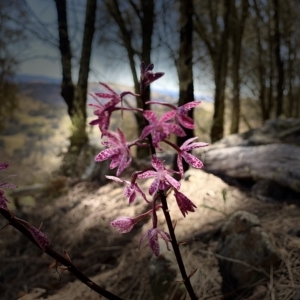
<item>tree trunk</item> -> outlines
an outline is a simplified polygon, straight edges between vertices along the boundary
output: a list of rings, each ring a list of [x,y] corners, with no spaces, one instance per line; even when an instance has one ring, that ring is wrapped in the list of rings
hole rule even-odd
[[[232,106],[231,123],[230,134],[238,133],[239,129],[240,111],[240,73],[239,75],[242,46],[242,41],[245,25],[246,20],[248,13],[248,0],[243,0],[242,5],[242,14],[240,19],[238,16],[238,9],[234,3],[232,6],[232,16],[231,20],[232,20],[231,24],[232,32],[232,71],[233,91]]]
[[[274,48],[274,52],[276,60],[277,76],[278,76],[277,81],[276,89],[277,91],[276,112],[276,117],[279,117],[283,112],[283,98],[284,70],[284,65],[283,61],[281,57],[281,53],[280,49],[281,45],[281,36],[279,26],[279,13],[280,9],[278,0],[273,0],[274,10],[274,23],[275,27],[274,38],[275,47]]]
[[[274,57],[273,59],[274,54],[274,50],[272,29],[270,23],[268,29],[269,31],[268,35],[269,41],[269,70],[269,85],[266,110],[268,113],[268,119],[271,118],[272,114],[274,98],[273,96],[273,92],[274,86],[273,87],[274,73]]]
[[[193,71],[193,17],[194,13],[193,4],[193,0],[180,0],[180,35],[179,56],[177,62],[177,70],[179,82],[179,97],[178,106],[181,106],[189,102],[194,101],[194,94]],[[187,139],[194,137],[194,131],[191,129],[186,129],[185,127],[186,136],[182,137],[176,137],[176,142],[177,146],[181,146]],[[176,156],[173,165],[173,170],[178,170],[177,161]],[[189,166],[184,160],[183,165],[184,171],[188,171]],[[188,113],[189,117],[193,118],[193,110],[191,109]]]
[[[269,109],[267,108],[266,91],[266,72],[264,62],[263,54],[262,39],[261,26],[262,18],[261,13],[256,0],[254,0],[254,7],[256,14],[257,22],[255,22],[255,26],[257,38],[257,43],[256,43],[258,54],[258,67],[259,89],[259,100],[261,112],[261,117],[263,122],[269,119],[270,113]]]
[[[73,133],[71,137],[71,146],[76,147],[79,154],[82,148],[82,147],[88,143],[88,136],[86,130],[86,118],[87,120],[86,106],[87,98],[88,80],[90,68],[90,63],[93,37],[95,29],[95,20],[96,16],[97,0],[87,0],[85,21],[81,54],[80,60],[80,64],[79,73],[74,102],[73,111],[73,121],[74,129]]]
[[[67,11],[66,0],[54,0],[56,5],[57,15],[58,28],[59,40],[59,48],[61,56],[62,76],[61,91],[61,95],[66,103],[68,108],[68,113],[72,121],[73,107],[73,102],[75,90],[72,79],[72,63],[71,65],[72,54],[68,31]]]
[[[288,77],[288,100],[287,117],[293,117],[294,107],[294,101],[295,103],[293,92],[293,72],[293,61],[292,57],[293,53],[292,54],[291,42],[289,38],[288,43],[288,71],[287,69]]]
[[[146,65],[151,63],[152,40],[154,20],[154,0],[141,0],[141,10],[142,14],[141,18],[142,40],[142,48],[141,55],[140,59],[146,63]],[[141,159],[147,157],[150,153],[150,149],[147,147],[137,147],[137,158]],[[137,123],[138,133],[139,137],[145,125],[144,118],[139,114],[135,114]],[[149,85],[144,91],[144,96],[146,100],[150,100],[151,94],[151,89]],[[138,108],[140,105],[138,102]],[[151,108],[148,106],[149,110]]]
[[[92,48],[92,44],[95,28],[96,8],[97,0],[87,0],[85,21],[81,54],[78,81],[75,89],[72,81],[71,48],[68,32],[67,11],[66,0],[55,0],[58,18],[59,43],[59,47],[61,55],[62,71],[63,77],[61,87],[61,94],[68,107],[68,112],[73,125],[73,129],[70,138],[70,144],[67,152],[64,156],[60,172],[67,176],[77,176],[78,157],[81,153],[84,147],[88,142],[88,136],[86,130],[86,120],[87,116],[86,111],[86,106],[88,82],[89,68]]]
[[[230,31],[229,23],[231,10],[231,5],[230,0],[225,0],[225,4],[224,7],[225,11],[224,16],[224,28],[221,39],[220,48],[217,52],[217,58],[214,60],[215,64],[214,68],[215,84],[214,110],[213,121],[211,131],[211,142],[213,143],[219,140],[223,137],[224,133],[224,123],[225,101],[225,93],[227,73],[228,55],[228,43]]]

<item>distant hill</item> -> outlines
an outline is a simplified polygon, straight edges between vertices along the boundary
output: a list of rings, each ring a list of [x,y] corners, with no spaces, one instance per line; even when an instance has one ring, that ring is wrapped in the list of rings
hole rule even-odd
[[[51,83],[31,82],[26,82],[19,84],[19,93],[44,103],[50,104],[61,105],[66,107],[66,105],[63,99],[60,94],[60,84],[56,83]]]
[[[15,83],[19,84],[26,83],[51,83],[60,84],[61,80],[60,78],[49,77],[47,76],[38,75],[20,74],[16,74],[14,78]]]
[[[61,103],[62,99],[60,96],[60,89],[61,79],[57,78],[39,75],[17,74],[14,79],[17,84],[21,86],[21,91],[24,91],[34,98],[47,103]],[[161,101],[172,102],[176,102],[178,98],[178,90],[172,90],[152,88],[152,100]],[[195,91],[195,99],[199,101],[212,102],[214,101],[212,95],[206,95]],[[110,86],[118,92],[122,92],[125,90],[132,90],[132,88],[124,85],[109,83]],[[99,83],[91,82],[89,85],[89,90],[93,92],[98,91],[103,91],[104,89]],[[44,90],[50,93],[48,94],[42,91]],[[32,86],[29,89],[27,85]]]

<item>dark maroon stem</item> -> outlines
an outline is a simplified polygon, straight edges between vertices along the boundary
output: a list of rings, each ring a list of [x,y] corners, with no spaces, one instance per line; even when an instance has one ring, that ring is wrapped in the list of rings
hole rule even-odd
[[[171,242],[177,262],[178,265],[181,273],[181,275],[187,291],[189,295],[192,300],[197,300],[195,293],[191,284],[190,279],[187,275],[185,268],[177,241],[169,211],[166,198],[164,191],[160,191],[160,197],[163,208],[163,212],[165,217],[168,228],[171,238]]]
[[[35,240],[31,234],[28,230],[22,223],[23,220],[16,218],[14,216],[10,211],[0,208],[0,212],[3,217],[7,219],[10,225],[11,225],[19,231],[25,236],[34,244],[43,251],[53,258],[59,263],[67,267],[68,271],[74,275],[78,279],[85,284],[90,288],[99,294],[111,300],[123,300],[119,297],[106,290],[98,285],[86,276],[73,265],[73,263],[66,258],[62,256],[47,245],[44,251],[39,244]]]
[[[164,139],[163,141],[174,148],[177,152],[181,152],[181,150],[178,146],[173,143],[169,141]]]

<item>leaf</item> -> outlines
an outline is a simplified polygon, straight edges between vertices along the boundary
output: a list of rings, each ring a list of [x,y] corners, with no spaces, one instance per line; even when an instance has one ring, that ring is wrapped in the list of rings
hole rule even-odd
[[[222,195],[224,203],[225,205],[227,200],[227,198],[226,200],[227,192],[226,188],[225,188],[223,189],[222,190]]]

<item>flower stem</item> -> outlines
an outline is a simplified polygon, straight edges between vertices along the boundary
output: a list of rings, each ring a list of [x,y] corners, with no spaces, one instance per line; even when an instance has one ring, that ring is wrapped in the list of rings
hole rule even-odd
[[[170,216],[167,202],[166,197],[164,193],[164,191],[159,191],[160,195],[161,202],[163,207],[163,211],[171,238],[171,242],[174,252],[179,269],[183,280],[183,282],[189,295],[191,299],[192,300],[197,300],[195,293],[191,284],[190,279],[187,275],[185,268],[180,251],[176,237],[173,226],[172,221]]]
[[[192,300],[197,300],[197,298],[194,291],[189,278],[187,275],[185,268],[179,248],[175,234],[171,218],[169,212],[168,206],[165,194],[163,190],[160,190],[159,193],[161,201],[163,207],[163,211],[171,238],[171,242],[174,252],[176,259],[184,284],[189,295]],[[144,88],[141,79],[140,93],[140,97],[142,101],[143,105],[143,110],[147,109],[146,108],[146,104],[152,104],[152,101],[146,102],[144,98]],[[152,137],[150,133],[148,138],[150,149],[152,156],[156,155],[156,151],[152,141]],[[174,144],[169,143],[171,146],[176,147]],[[146,125],[148,125],[148,121],[146,120]]]

